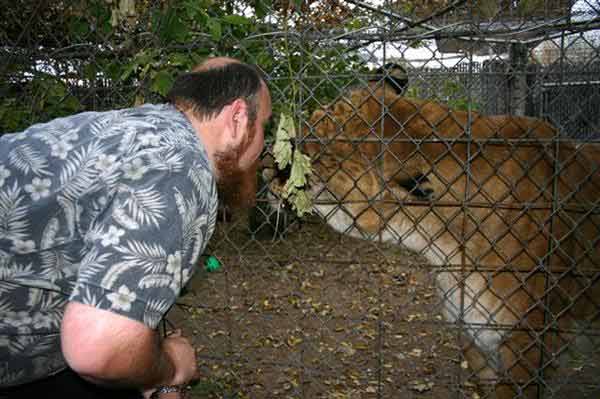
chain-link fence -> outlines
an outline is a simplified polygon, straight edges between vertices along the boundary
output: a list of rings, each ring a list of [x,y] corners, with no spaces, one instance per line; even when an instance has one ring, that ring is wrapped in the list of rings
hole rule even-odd
[[[222,218],[207,251],[220,259],[224,269],[214,273],[200,271],[170,317],[193,337],[204,376],[193,392],[194,397],[334,398],[561,397],[591,398],[600,395],[598,342],[600,309],[598,195],[600,187],[596,141],[600,135],[600,5],[597,0],[437,1],[274,0],[236,1],[84,0],[35,2],[16,0],[2,7],[0,23],[0,132],[16,131],[38,121],[87,110],[103,110],[161,100],[176,76],[209,55],[230,55],[261,66],[269,80],[275,115],[264,158],[277,157],[272,147],[280,113],[292,114],[297,129],[296,146],[313,158],[313,174],[306,189],[314,196],[315,213],[299,218],[271,194],[278,182],[264,183],[257,208],[248,214],[238,212]]]

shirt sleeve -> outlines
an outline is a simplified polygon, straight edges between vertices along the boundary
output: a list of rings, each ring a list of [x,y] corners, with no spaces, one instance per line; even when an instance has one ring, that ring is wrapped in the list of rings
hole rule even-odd
[[[215,224],[217,198],[215,182],[206,163],[199,162],[197,152],[178,152],[164,150],[144,153],[123,163],[120,170],[119,182],[106,200],[106,205],[85,235],[85,253],[74,289],[70,299],[102,309],[111,311],[141,322],[154,329],[179,295],[182,288],[190,279],[197,265],[199,257],[212,233]]]

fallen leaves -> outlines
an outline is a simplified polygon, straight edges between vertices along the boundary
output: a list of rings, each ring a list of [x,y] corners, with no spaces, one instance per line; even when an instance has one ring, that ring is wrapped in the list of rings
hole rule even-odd
[[[292,335],[288,337],[286,341],[289,347],[293,347],[292,348],[300,344],[304,341],[302,338]]]
[[[409,353],[410,356],[415,357],[421,357],[423,350],[418,348],[413,348]]]
[[[432,381],[424,380],[415,380],[409,382],[409,388],[414,391],[421,393],[431,390],[434,386],[434,384]]]
[[[456,369],[468,365],[457,360],[456,336],[440,323],[438,303],[430,282],[418,270],[399,263],[353,262],[348,264],[334,263],[349,255],[333,252],[330,245],[321,243],[323,232],[314,232],[310,250],[321,255],[322,262],[291,260],[278,253],[272,255],[278,259],[276,265],[263,264],[259,267],[235,267],[235,259],[230,258],[228,271],[216,277],[211,276],[197,288],[197,293],[212,292],[212,302],[197,304],[187,319],[191,332],[197,331],[193,338],[207,378],[231,378],[240,388],[238,392],[254,397],[269,395],[280,398],[313,397],[348,399],[369,399],[380,397],[448,397],[448,383]],[[362,248],[358,245],[347,252],[358,252]],[[220,366],[215,366],[215,359],[221,359]]]
[[[351,343],[345,342],[341,342],[340,348],[339,348],[338,352],[343,354],[345,356],[349,356],[347,357],[353,356],[355,355],[357,351],[353,346]]]

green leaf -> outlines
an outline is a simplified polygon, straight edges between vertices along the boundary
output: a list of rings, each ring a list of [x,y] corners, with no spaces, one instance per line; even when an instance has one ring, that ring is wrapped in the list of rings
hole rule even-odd
[[[89,34],[90,30],[90,24],[82,18],[73,18],[68,22],[71,35],[80,39],[85,37]]]
[[[272,54],[266,51],[260,51],[256,57],[257,61],[256,63],[262,67],[263,69],[268,70],[272,68],[274,63],[278,61],[274,60],[274,59]]]
[[[251,23],[251,20],[243,16],[239,15],[227,15],[223,17],[223,21],[232,25],[247,25]]]
[[[276,141],[284,140],[288,140],[296,137],[295,127],[294,122],[290,115],[285,112],[280,113],[280,118],[276,134]]]
[[[174,53],[169,55],[169,64],[175,66],[186,66],[191,63],[190,62],[190,57],[181,53]]]
[[[286,140],[279,140],[281,141],[276,141],[273,147],[273,151],[275,159],[278,165],[279,169],[284,169],[287,165],[291,163],[292,153],[292,146],[290,142]]]
[[[187,0],[184,5],[184,9],[186,10],[187,17],[192,20],[196,18],[198,15],[202,13],[202,8],[198,1],[194,0]]]
[[[87,15],[92,16],[95,22],[94,27],[94,34],[98,34],[98,37],[107,37],[113,30],[110,22],[111,16],[110,6],[105,2],[93,2],[87,5]]]
[[[272,7],[273,7],[272,0],[256,0],[254,5],[255,9],[256,17],[261,18],[267,15]]]
[[[62,104],[64,108],[70,112],[74,112],[80,110],[81,108],[81,104],[77,98],[73,96],[68,96],[63,102]]]
[[[298,188],[302,187],[306,185],[307,181],[306,177],[312,173],[312,169],[309,157],[303,154],[297,149],[294,152],[290,177],[287,182]]]
[[[152,64],[148,63],[144,65],[140,73],[140,77],[143,78],[145,78],[148,72],[152,66]]]
[[[98,74],[98,65],[95,63],[89,63],[91,64],[86,64],[83,69],[83,75],[85,79],[90,80],[94,80],[97,78]]]
[[[292,201],[296,194],[299,190],[292,185],[294,184],[290,184],[289,179],[284,186],[282,193],[281,192],[282,197],[292,203],[294,202]]]
[[[275,136],[275,143],[273,149],[275,159],[280,169],[286,168],[285,167],[292,162],[292,146],[290,142],[291,138],[295,137],[295,127],[292,118],[285,112],[281,112],[278,125]]]
[[[189,55],[191,58],[193,66],[194,65],[198,64],[205,60],[211,53],[209,49],[207,48],[205,49],[198,49],[194,52],[190,53]]]
[[[216,41],[220,40],[222,35],[222,26],[220,22],[217,18],[210,18],[207,23],[212,39]]]
[[[44,91],[44,95],[50,104],[55,104],[63,100],[63,98],[67,95],[67,91],[64,85],[60,82],[54,79],[50,78],[51,79],[45,79],[41,81],[41,86]]]
[[[157,55],[156,51],[150,51],[144,50],[136,54],[135,63],[136,61],[138,65],[144,65],[149,63],[153,61],[153,58]]]
[[[164,97],[172,87],[174,80],[173,76],[168,72],[163,70],[158,72],[154,77],[153,82],[152,80],[151,90],[158,93]]]
[[[280,114],[279,123],[275,135],[275,143],[273,147],[273,153],[279,169],[283,169],[291,163],[291,172],[289,177],[283,188],[282,197],[290,203],[300,217],[312,209],[312,203],[308,195],[302,188],[307,184],[307,178],[312,172],[311,162],[309,157],[303,154],[298,148],[294,149],[292,145],[291,140],[296,137],[294,121],[287,111],[282,111]]]
[[[125,67],[120,77],[120,80],[124,81],[125,80],[134,72],[137,70],[138,66],[139,65],[135,62],[131,63]]]
[[[306,213],[312,213],[312,200],[310,196],[304,191],[298,191],[294,197],[292,205],[296,212],[299,217],[302,217]]]
[[[170,10],[164,17],[160,19],[160,26],[159,31],[161,39],[166,42],[175,41],[180,43],[184,43],[188,37],[189,31],[188,27],[181,19],[174,10]]]

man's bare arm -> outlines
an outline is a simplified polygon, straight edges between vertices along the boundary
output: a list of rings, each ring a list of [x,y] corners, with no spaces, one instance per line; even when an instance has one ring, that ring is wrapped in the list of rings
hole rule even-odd
[[[147,389],[161,385],[177,385],[187,383],[193,376],[196,370],[194,350],[186,339],[182,337],[167,338],[161,342],[157,333],[142,323],[111,312],[75,302],[67,304],[61,328],[61,341],[63,354],[69,366],[84,378],[101,385]]]

